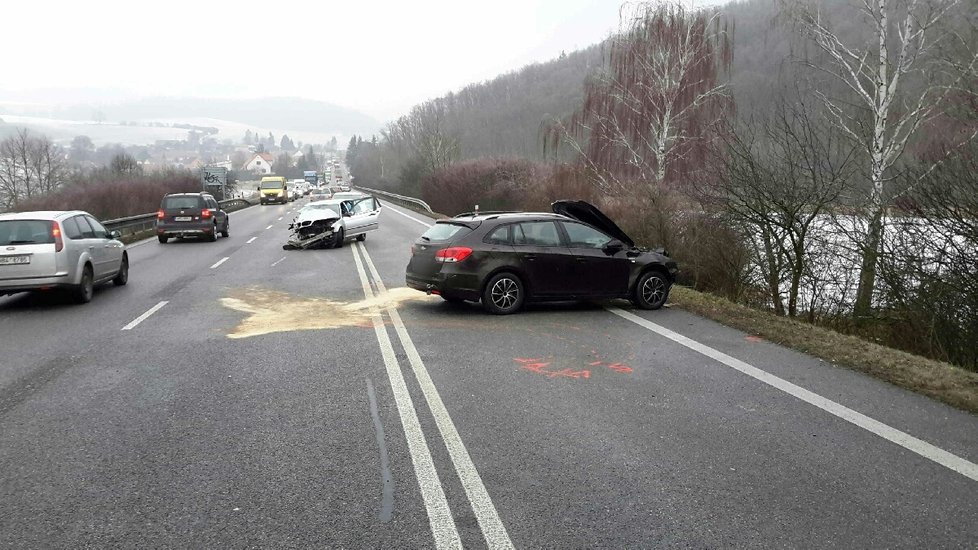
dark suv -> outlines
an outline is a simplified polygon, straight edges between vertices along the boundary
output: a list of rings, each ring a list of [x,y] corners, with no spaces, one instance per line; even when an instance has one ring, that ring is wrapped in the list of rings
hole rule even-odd
[[[186,237],[190,236],[203,237],[212,242],[216,240],[218,232],[225,237],[229,237],[229,217],[212,195],[205,193],[180,193],[166,195],[161,202],[161,206],[157,213],[156,232],[160,243],[166,243],[170,237]]]
[[[642,309],[658,309],[665,303],[678,271],[676,263],[662,250],[653,251],[639,248],[618,226],[595,207],[583,201],[559,201],[552,204],[554,213],[492,212],[465,214],[437,222],[412,245],[412,256],[406,271],[406,282],[410,287],[440,296],[449,301],[480,301],[490,313],[506,314],[518,311],[526,301],[627,298]]]

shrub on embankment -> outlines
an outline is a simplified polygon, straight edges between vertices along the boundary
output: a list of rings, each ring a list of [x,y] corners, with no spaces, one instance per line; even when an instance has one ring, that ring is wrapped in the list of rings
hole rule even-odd
[[[100,220],[112,219],[153,212],[159,208],[161,198],[168,193],[191,192],[201,191],[200,177],[187,170],[171,170],[158,173],[125,175],[98,172],[77,176],[73,181],[54,193],[22,202],[17,207],[17,211],[50,210],[85,210]]]

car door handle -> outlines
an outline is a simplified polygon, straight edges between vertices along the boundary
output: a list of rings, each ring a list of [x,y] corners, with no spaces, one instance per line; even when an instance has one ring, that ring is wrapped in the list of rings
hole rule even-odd
[[[525,254],[524,257],[525,260],[531,261],[535,260],[537,256],[534,254]]]
[[[589,260],[587,258],[583,257],[575,257],[576,261],[580,263],[587,263]]]

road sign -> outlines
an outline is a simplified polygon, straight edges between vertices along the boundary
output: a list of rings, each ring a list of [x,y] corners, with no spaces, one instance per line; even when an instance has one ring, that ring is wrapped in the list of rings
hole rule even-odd
[[[220,200],[224,200],[227,199],[226,193],[227,175],[227,168],[223,167],[203,167],[201,174],[204,186],[211,189],[218,188],[220,189]]]

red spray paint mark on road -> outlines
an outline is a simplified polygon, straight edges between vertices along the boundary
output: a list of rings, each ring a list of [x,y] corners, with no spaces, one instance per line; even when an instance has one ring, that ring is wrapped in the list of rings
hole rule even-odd
[[[632,373],[633,369],[623,364],[619,363],[609,364],[607,367],[620,373]]]
[[[752,343],[763,342],[763,338],[756,336],[750,335],[745,337],[745,340]]]

